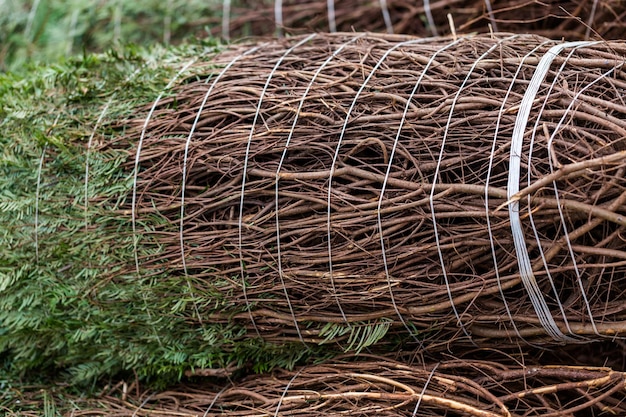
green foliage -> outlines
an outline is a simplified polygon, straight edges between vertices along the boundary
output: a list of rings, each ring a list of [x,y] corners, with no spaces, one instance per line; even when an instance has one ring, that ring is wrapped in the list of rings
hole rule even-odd
[[[354,351],[358,354],[364,349],[376,343],[384,337],[391,326],[392,321],[387,319],[382,319],[374,322],[360,323],[351,323],[349,326],[343,323],[327,323],[320,331],[320,337],[324,337],[326,343],[347,337],[347,341],[342,345],[345,351]]]
[[[115,141],[123,133],[115,122],[135,117],[136,108],[151,103],[177,71],[194,56],[213,54],[215,48],[202,46],[188,46],[178,49],[127,49],[122,52],[94,55],[52,66],[37,68],[21,77],[7,74],[0,76],[0,248],[0,351],[7,359],[2,367],[7,375],[27,375],[34,369],[38,375],[63,373],[73,381],[88,382],[105,376],[134,371],[144,379],[158,382],[179,378],[184,370],[196,367],[221,367],[231,362],[239,353],[227,348],[244,335],[231,325],[213,323],[200,327],[189,326],[186,321],[196,303],[218,312],[222,307],[217,291],[189,294],[183,278],[162,273],[136,272],[126,266],[134,265],[133,238],[129,216],[119,216],[120,204],[129,198],[133,183],[132,174],[121,168],[128,157],[128,150],[94,145]],[[159,220],[138,224],[139,232],[149,233]],[[155,249],[139,246],[140,256],[152,256]]]
[[[81,54],[85,51],[96,52],[107,50],[112,46],[129,43],[150,44],[157,42],[176,43],[190,36],[201,32],[215,14],[221,12],[221,2],[217,0],[204,1],[198,0],[142,0],[133,2],[118,0],[101,1],[97,0],[2,0],[0,4],[0,70],[22,70],[28,62],[54,62],[61,57]]]

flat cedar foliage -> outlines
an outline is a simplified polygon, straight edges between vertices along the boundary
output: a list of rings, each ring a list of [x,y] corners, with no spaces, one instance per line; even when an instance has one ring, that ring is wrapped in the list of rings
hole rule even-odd
[[[199,57],[210,57],[218,49],[213,43],[179,48],[142,50],[134,48],[76,59],[60,64],[35,68],[24,76],[0,75],[0,290],[0,347],[5,375],[28,377],[35,375],[82,383],[133,369],[142,380],[163,383],[179,378],[184,370],[197,367],[222,367],[241,358],[252,359],[261,367],[292,364],[302,353],[290,353],[288,345],[263,349],[254,341],[242,342],[234,351],[223,349],[221,345],[241,336],[241,331],[220,323],[191,327],[185,324],[185,313],[194,303],[183,280],[150,270],[150,275],[115,273],[124,266],[135,262],[130,220],[115,211],[132,190],[133,175],[120,167],[129,156],[128,150],[102,146],[122,133],[119,121],[134,116],[137,107],[153,101],[184,66]],[[220,300],[210,295],[194,293],[213,304],[202,308],[220,309]],[[190,77],[203,67],[195,66],[179,76]],[[147,227],[138,231],[149,235]]]

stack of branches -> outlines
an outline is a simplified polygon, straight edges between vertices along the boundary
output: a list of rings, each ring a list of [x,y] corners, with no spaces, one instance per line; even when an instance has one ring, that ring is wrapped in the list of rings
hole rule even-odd
[[[152,218],[164,219],[137,246],[159,255],[137,256],[142,268],[180,277],[190,291],[189,325],[236,322],[250,334],[277,345],[296,341],[305,345],[336,342],[344,349],[359,350],[393,333],[399,337],[386,340],[428,342],[428,348],[472,337],[474,343],[554,343],[587,341],[624,335],[626,328],[626,210],[626,121],[624,43],[561,43],[525,34],[429,40],[389,35],[321,34],[229,50],[215,59],[218,68],[179,87],[175,96],[153,103],[149,117],[136,120],[130,133],[114,145],[133,150],[125,169],[135,173],[133,192],[122,212],[136,224],[149,224]],[[219,294],[220,307],[211,309],[200,294]]]
[[[211,379],[184,384],[157,393],[120,383],[108,389],[95,400],[68,398],[51,401],[55,393],[47,393],[48,402],[65,409],[64,415],[82,416],[103,413],[112,417],[163,415],[190,416],[276,416],[280,415],[301,416],[351,415],[368,416],[455,416],[464,417],[573,416],[621,415],[625,413],[626,373],[614,371],[609,368],[559,365],[540,365],[516,362],[505,356],[496,361],[452,359],[426,364],[407,364],[388,357],[365,355],[357,358],[339,358],[331,362],[300,367],[293,370],[277,370],[270,374],[250,376],[236,382]],[[41,393],[22,396],[25,408],[42,403]],[[36,415],[25,410],[21,416]]]
[[[224,0],[222,20],[208,19],[214,25],[210,33],[227,38],[248,35],[266,35],[274,33],[301,33],[314,30],[329,31],[367,31],[408,34],[422,36],[435,36],[449,34],[453,26],[460,33],[496,31],[533,33],[552,38],[585,39],[592,37],[601,37],[605,39],[624,39],[626,23],[626,7],[622,1],[614,0],[545,1],[517,0],[498,1],[478,0],[409,1],[405,0],[384,0],[376,1],[354,0],[331,1],[319,0],[250,0],[232,3]]]

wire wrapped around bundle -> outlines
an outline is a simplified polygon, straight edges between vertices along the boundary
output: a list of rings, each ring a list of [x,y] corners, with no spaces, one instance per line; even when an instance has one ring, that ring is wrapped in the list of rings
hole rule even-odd
[[[244,35],[266,35],[276,33],[300,33],[317,30],[326,31],[367,31],[408,34],[423,36],[435,36],[449,34],[453,26],[458,33],[498,31],[532,33],[558,39],[563,38],[572,40],[599,37],[606,39],[624,39],[626,9],[624,3],[618,0],[546,1],[513,0],[503,1],[477,0],[468,1],[456,0],[430,1],[384,0],[375,1],[353,0],[332,1],[318,0],[249,0],[241,2],[224,0],[221,19],[215,18],[211,19],[213,35],[233,38]]]
[[[623,400],[626,380],[626,374],[608,368],[580,367],[559,365],[547,366],[513,363],[500,357],[500,361],[449,359],[440,363],[407,364],[383,357],[365,356],[355,361],[347,358],[321,364],[299,367],[291,371],[279,370],[269,374],[251,376],[235,382],[208,379],[173,387],[162,393],[138,392],[121,384],[95,400],[71,399],[74,407],[79,406],[84,413],[114,415],[118,417],[160,414],[183,416],[267,416],[278,415],[301,416],[355,415],[364,416],[443,416],[484,417],[621,415],[626,412],[626,404]],[[22,398],[24,404],[37,403],[37,399]]]
[[[476,36],[433,40],[389,35],[319,34],[231,49],[214,59],[215,69],[182,84],[174,96],[155,102],[146,118],[138,119],[129,133],[115,145],[134,149],[125,169],[135,173],[133,194],[127,198],[124,213],[139,227],[153,228],[134,248],[154,247],[136,261],[143,268],[179,277],[189,292],[188,323],[237,323],[267,342],[338,343],[344,349],[361,349],[382,339],[435,345],[471,339],[473,343],[564,343],[623,337],[626,330],[626,107],[625,102],[624,43],[559,42],[529,35]],[[221,301],[214,308],[203,293]]]

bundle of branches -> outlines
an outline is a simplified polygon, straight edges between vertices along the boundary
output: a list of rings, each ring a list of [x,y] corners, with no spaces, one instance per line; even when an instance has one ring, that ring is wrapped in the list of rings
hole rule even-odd
[[[558,43],[531,36],[472,37],[436,40],[354,34],[309,36],[223,54],[217,60],[223,68],[180,88],[175,97],[159,102],[150,118],[136,120],[136,128],[116,145],[127,149],[139,143],[125,168],[130,172],[138,168],[135,189],[124,213],[143,225],[155,216],[166,220],[154,228],[151,241],[139,241],[137,246],[159,248],[159,255],[138,258],[143,267],[171,271],[186,279],[191,294],[222,293],[224,310],[208,309],[201,295],[188,319],[197,322],[236,322],[268,341],[314,343],[343,340],[342,347],[359,349],[381,338],[389,328],[418,340],[451,340],[458,331],[480,337],[575,341],[623,335],[626,316],[624,304],[626,253],[624,236],[626,191],[626,107],[622,104],[624,44]]]
[[[229,37],[270,34],[274,32],[300,33],[311,30],[334,31],[368,31],[409,34],[423,36],[435,36],[450,33],[452,26],[460,33],[480,32],[502,31],[533,33],[557,39],[586,39],[599,36],[608,39],[624,39],[626,24],[626,8],[623,2],[618,0],[600,1],[596,0],[556,1],[509,0],[505,1],[475,0],[412,1],[402,0],[371,1],[359,0],[340,1],[310,0],[289,0],[285,1],[255,0],[234,3],[224,0],[222,20],[208,19],[215,25],[211,30],[213,35]]]
[[[464,416],[468,417],[573,416],[621,415],[625,413],[626,373],[603,368],[555,365],[547,366],[515,363],[508,359],[498,361],[449,359],[438,363],[408,365],[388,358],[370,356],[301,367],[292,371],[278,370],[271,374],[249,377],[237,382],[211,380],[177,386],[163,392],[138,391],[134,385],[118,384],[94,400],[67,398],[54,401],[55,395],[50,390],[23,396],[23,416],[37,415],[27,412],[29,405],[41,405],[43,397],[70,416],[102,414],[119,417],[161,415],[192,416],[276,416],[280,415],[299,416],[353,415],[366,416]]]
[[[232,48],[214,58],[204,58],[205,50],[195,53],[200,64],[188,67],[182,58],[110,57],[102,64],[90,58],[68,70],[48,69],[32,80],[6,82],[0,96],[2,112],[1,255],[0,346],[13,370],[63,368],[81,380],[133,369],[141,377],[177,377],[189,368],[236,368],[251,363],[255,371],[290,366],[314,354],[318,358],[374,345],[393,347],[403,342],[432,349],[473,336],[474,343],[562,343],[622,337],[625,324],[626,249],[624,237],[626,118],[623,43],[560,43],[528,35],[429,40],[387,35],[341,34],[317,35]]]

